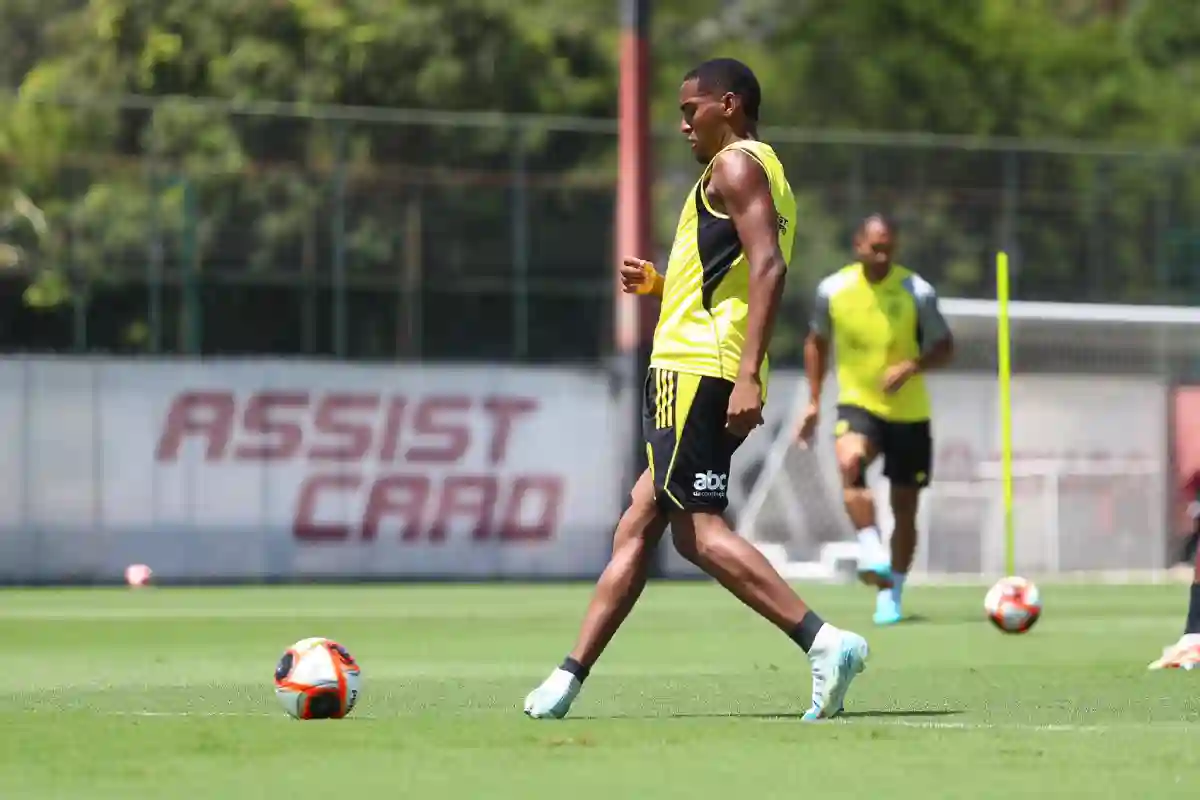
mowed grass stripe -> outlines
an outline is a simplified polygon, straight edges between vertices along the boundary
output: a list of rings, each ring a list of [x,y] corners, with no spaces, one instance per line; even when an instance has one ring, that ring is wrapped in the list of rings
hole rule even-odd
[[[1186,598],[1178,586],[1045,587],[1047,614],[1030,635],[1005,637],[981,619],[982,589],[914,587],[907,596],[920,621],[881,631],[870,626],[871,595],[859,587],[805,586],[801,588],[826,618],[863,631],[872,643],[872,660],[849,699],[846,719],[814,726],[799,722],[810,692],[805,660],[794,645],[712,584],[654,584],[589,680],[569,720],[533,722],[519,712],[523,696],[562,658],[576,633],[590,586],[385,586],[0,592],[0,768],[7,798],[185,796],[196,798],[323,797],[333,794],[509,800],[536,798],[721,798],[753,793],[755,797],[860,797],[885,785],[890,800],[1023,795],[1189,797],[1200,762],[1200,673],[1148,673],[1144,667],[1179,630]],[[352,718],[338,723],[300,723],[286,718],[272,696],[271,671],[284,646],[310,634],[331,636],[346,644],[364,666],[364,697]]]

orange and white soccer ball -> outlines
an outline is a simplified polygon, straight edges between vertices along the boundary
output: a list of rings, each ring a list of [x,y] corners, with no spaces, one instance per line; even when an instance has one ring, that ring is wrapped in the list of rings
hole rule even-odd
[[[292,717],[303,720],[343,718],[352,711],[360,696],[361,672],[359,665],[345,648],[332,640],[317,637],[301,640],[286,650],[275,669],[275,693],[285,711]]]
[[[1024,633],[1031,629],[1041,616],[1042,606],[1039,590],[1032,582],[1020,577],[1010,576],[1000,580],[989,590],[984,601],[984,607],[988,618],[997,628],[1007,633]]]
[[[142,564],[134,564],[127,567],[125,571],[125,578],[128,586],[135,588],[140,588],[149,585],[153,575],[153,571],[149,566]]]

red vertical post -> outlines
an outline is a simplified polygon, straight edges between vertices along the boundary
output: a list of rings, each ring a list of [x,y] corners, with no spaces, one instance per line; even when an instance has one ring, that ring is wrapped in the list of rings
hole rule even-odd
[[[621,18],[617,200],[614,281],[621,261],[626,256],[655,260],[652,209],[651,125],[650,120],[650,54],[649,31],[651,0],[619,0]],[[651,298],[622,294],[618,287],[615,306],[615,342],[620,374],[631,399],[635,437],[631,450],[628,471],[630,485],[645,466],[645,452],[640,425],[642,381],[649,364],[653,335],[657,319],[658,303]],[[661,273],[665,264],[656,264]]]
[[[618,165],[616,224],[616,267],[625,256],[653,259],[652,206],[651,129],[649,117],[649,0],[620,0],[622,19],[620,63]],[[655,310],[653,302],[637,296],[618,294],[616,329],[618,353],[631,354],[643,347],[648,348],[655,323]]]

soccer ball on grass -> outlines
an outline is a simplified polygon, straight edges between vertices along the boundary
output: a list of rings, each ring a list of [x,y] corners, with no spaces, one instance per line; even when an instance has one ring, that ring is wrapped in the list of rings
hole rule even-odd
[[[332,640],[317,637],[300,640],[285,651],[275,670],[275,694],[286,712],[292,717],[303,720],[343,718],[351,712],[359,698],[361,679],[360,667],[346,649]]]
[[[1010,576],[999,580],[988,592],[984,601],[984,607],[988,618],[997,628],[1006,633],[1024,633],[1031,629],[1041,616],[1042,605],[1038,589],[1032,582],[1020,577]]]

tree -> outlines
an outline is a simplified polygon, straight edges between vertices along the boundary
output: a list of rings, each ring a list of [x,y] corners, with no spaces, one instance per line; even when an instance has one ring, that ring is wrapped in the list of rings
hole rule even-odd
[[[491,172],[510,170],[518,131],[493,127],[444,131],[424,125],[298,119],[284,115],[236,115],[183,97],[395,108],[611,116],[615,106],[614,73],[603,41],[564,17],[537,21],[530,9],[492,0],[419,0],[383,5],[366,0],[339,3],[305,0],[284,3],[164,2],[160,0],[96,0],[60,20],[49,51],[25,77],[11,126],[53,146],[43,169],[21,169],[16,181],[46,198],[53,241],[42,250],[43,262],[55,271],[82,270],[81,282],[145,275],[147,250],[157,251],[168,282],[223,273],[232,280],[256,280],[247,274],[309,273],[308,285],[327,284],[335,260],[360,278],[395,285],[405,241],[395,223],[416,193],[422,205],[474,233],[426,250],[425,267],[429,273],[487,279],[506,273],[509,193],[469,187],[440,177],[447,170]],[[557,137],[535,130],[524,132],[528,170],[564,171],[612,146],[598,137]],[[62,97],[166,96],[151,108],[65,108]],[[67,189],[72,160],[89,174],[75,189]],[[229,308],[223,326],[258,316]],[[354,212],[342,220],[335,209],[349,206]],[[232,292],[223,303],[238,305]]]
[[[518,318],[568,334],[532,338],[528,357],[576,357],[598,353],[607,316],[615,139],[607,133],[504,124],[440,126],[385,109],[549,114],[604,120],[616,112],[616,8],[612,0],[508,2],[504,0],[281,0],[277,2],[213,0],[18,0],[1,8],[0,72],[22,86],[0,120],[0,192],[29,199],[46,220],[40,234],[20,215],[2,232],[23,267],[41,277],[32,299],[52,305],[72,296],[105,346],[337,352],[342,333],[358,355],[505,356],[516,348]],[[659,236],[666,246],[681,199],[698,170],[671,132],[678,126],[675,93],[684,70],[713,55],[734,55],[752,63],[764,85],[769,137],[781,154],[804,212],[789,289],[797,321],[818,275],[841,264],[856,220],[877,208],[895,213],[905,228],[905,258],[951,294],[990,294],[990,257],[1002,244],[1014,251],[1019,297],[1152,299],[1146,273],[1177,281],[1194,239],[1189,221],[1200,208],[1200,184],[1182,156],[1132,157],[1102,150],[1183,146],[1200,130],[1200,108],[1193,103],[1197,12],[1189,4],[1154,2],[1081,3],[1076,0],[690,0],[657,0],[653,29]],[[1037,153],[982,146],[982,137],[1092,140],[1096,153],[1059,145]],[[270,103],[356,107],[353,113],[300,115],[271,111]],[[336,284],[352,307],[346,319],[327,319]],[[963,136],[963,147],[915,144],[926,133]],[[60,14],[46,30],[33,24],[47,4]],[[897,131],[913,141],[885,143],[883,134]],[[166,342],[145,337],[169,322]],[[97,98],[134,98],[118,108]],[[242,105],[236,113],[213,99]]]

